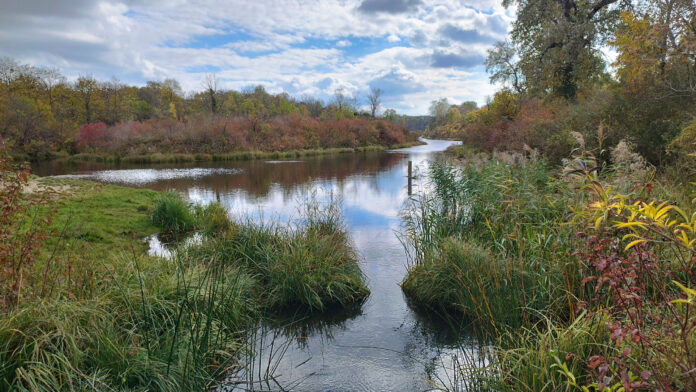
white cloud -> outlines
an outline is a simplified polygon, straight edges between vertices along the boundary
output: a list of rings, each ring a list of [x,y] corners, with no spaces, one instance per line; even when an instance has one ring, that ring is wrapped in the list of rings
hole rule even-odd
[[[287,90],[291,95],[312,94],[328,98],[335,88],[343,88],[361,97],[372,84],[389,81],[394,91],[385,91],[385,104],[404,112],[424,113],[431,100],[443,96],[455,101],[474,99],[481,103],[494,91],[480,63],[491,42],[503,38],[512,17],[511,11],[503,9],[498,0],[405,0],[393,3],[373,0],[360,11],[363,0],[230,1],[223,5],[213,0],[174,1],[114,0],[95,2],[84,0],[37,0],[0,3],[0,54],[33,64],[58,66],[71,78],[86,73],[105,79],[115,76],[126,82],[140,84],[148,79],[177,78],[186,90],[201,89],[203,74],[199,70],[214,67],[224,87],[236,88],[260,82],[273,91]]]

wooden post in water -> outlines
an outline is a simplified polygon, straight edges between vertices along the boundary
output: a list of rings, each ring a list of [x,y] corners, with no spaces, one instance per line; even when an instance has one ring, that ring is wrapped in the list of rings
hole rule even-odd
[[[412,171],[412,161],[409,160],[408,163],[408,195],[411,196],[412,194],[412,178],[413,180]]]

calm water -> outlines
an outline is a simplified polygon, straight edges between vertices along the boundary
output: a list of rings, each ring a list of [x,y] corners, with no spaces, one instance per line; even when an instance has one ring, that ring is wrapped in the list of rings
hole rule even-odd
[[[300,321],[285,320],[263,326],[258,345],[263,369],[271,362],[279,384],[286,388],[302,391],[379,391],[432,390],[426,379],[446,379],[451,373],[453,355],[463,356],[468,349],[475,350],[475,345],[467,346],[466,338],[453,339],[446,326],[410,308],[398,284],[406,274],[406,258],[404,250],[395,233],[400,227],[399,213],[407,197],[407,161],[412,160],[415,174],[421,174],[414,182],[414,193],[424,186],[427,163],[453,142],[429,140],[427,145],[391,152],[361,153],[309,158],[295,161],[264,161],[134,166],[111,166],[102,164],[48,165],[36,167],[35,172],[40,175],[72,175],[104,182],[161,190],[176,189],[198,204],[218,200],[228,208],[232,216],[249,216],[256,220],[284,222],[297,216],[304,201],[313,193],[317,198],[340,197],[343,217],[362,258],[362,267],[372,294],[360,307]],[[276,356],[271,359],[271,343]]]

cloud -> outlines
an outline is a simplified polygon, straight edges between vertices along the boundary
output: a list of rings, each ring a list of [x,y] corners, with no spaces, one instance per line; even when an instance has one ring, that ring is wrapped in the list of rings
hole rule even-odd
[[[442,36],[450,39],[464,43],[490,43],[495,41],[495,38],[486,35],[475,29],[468,29],[459,27],[452,24],[447,24],[438,29]]]
[[[0,56],[10,56],[23,63],[56,66],[72,81],[79,75],[90,74],[99,79],[108,79],[114,76],[127,83],[142,85],[148,80],[176,78],[187,92],[202,89],[205,71],[216,70],[222,88],[239,88],[260,83],[273,92],[285,91],[292,95],[310,94],[328,100],[336,87],[361,97],[373,85],[385,90],[385,105],[412,114],[425,113],[431,100],[444,95],[452,101],[473,100],[483,103],[494,89],[481,65],[486,51],[494,40],[503,39],[512,17],[499,3],[485,0],[273,0],[231,0],[222,7],[217,0],[190,0],[184,3],[164,0],[34,0],[20,2],[0,1]]]
[[[451,68],[453,67],[470,68],[483,64],[485,57],[479,54],[471,53],[450,53],[439,51],[435,51],[432,55],[432,66],[439,68]]]
[[[369,82],[368,85],[372,88],[379,88],[387,95],[401,95],[425,90],[425,86],[418,81],[414,74],[404,70],[398,69],[394,69],[389,72]]]
[[[381,13],[398,14],[413,10],[423,3],[421,0],[363,0],[362,4],[358,8],[358,10],[364,13]]]

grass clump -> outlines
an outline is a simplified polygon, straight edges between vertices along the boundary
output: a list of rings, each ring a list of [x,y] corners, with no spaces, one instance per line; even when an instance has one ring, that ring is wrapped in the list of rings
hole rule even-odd
[[[407,296],[418,303],[439,309],[464,315],[493,326],[497,323],[508,325],[520,325],[524,316],[512,309],[524,309],[528,304],[525,291],[519,291],[525,287],[533,287],[532,275],[527,273],[524,266],[514,260],[499,259],[493,255],[491,251],[477,244],[451,237],[444,240],[439,252],[430,251],[423,260],[413,267],[402,283],[402,288]]]
[[[183,233],[192,230],[196,224],[196,218],[189,204],[182,198],[180,194],[174,191],[167,191],[160,196],[156,201],[151,217],[152,223],[166,232],[171,233]]]
[[[259,299],[262,307],[269,309],[300,308],[311,311],[321,311],[333,306],[346,306],[361,302],[369,293],[359,266],[357,256],[347,235],[339,220],[317,220],[311,219],[291,228],[247,223],[235,224],[228,230],[196,247],[188,248],[188,257],[211,257],[225,264],[241,266],[257,279],[262,288]]]
[[[254,315],[253,301],[249,297],[253,280],[238,269],[215,267],[205,265],[187,266],[160,259],[146,259],[124,262],[128,268],[113,268],[112,279],[88,299],[78,300],[67,298],[28,302],[4,315],[0,320],[0,390],[74,390],[97,389],[187,391],[207,389],[238,363],[237,359],[244,347],[241,333]]]

